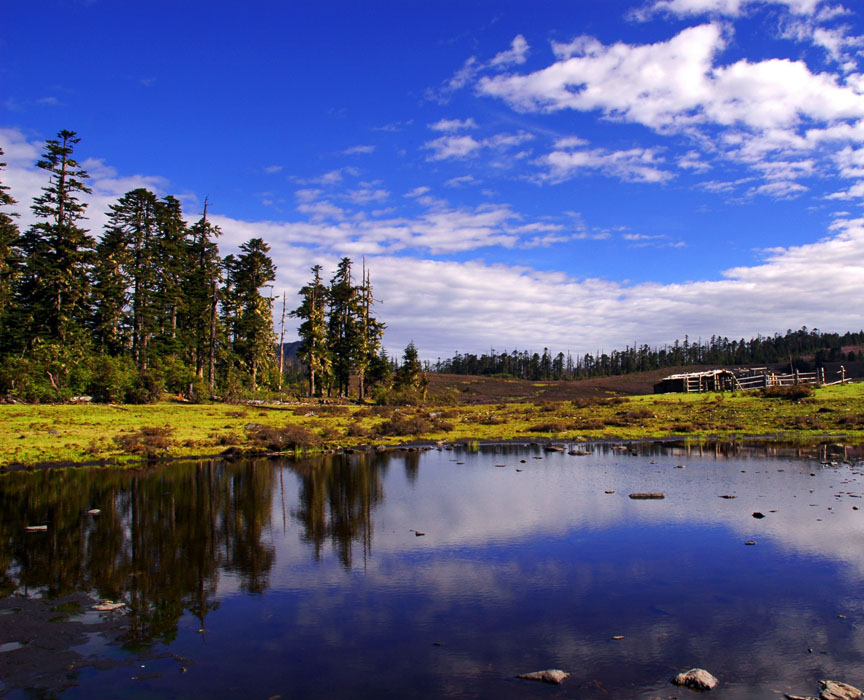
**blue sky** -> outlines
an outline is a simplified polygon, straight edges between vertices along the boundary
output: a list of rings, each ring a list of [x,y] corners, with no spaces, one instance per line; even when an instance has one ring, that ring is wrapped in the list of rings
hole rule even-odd
[[[864,299],[864,31],[860,8],[849,0],[552,0],[528,6],[523,2],[184,2],[5,0],[0,31],[0,141],[8,165],[2,176],[18,200],[24,226],[31,220],[27,206],[43,182],[34,165],[43,141],[64,128],[79,132],[78,156],[91,171],[90,226],[99,233],[107,205],[137,185],[180,197],[189,218],[199,215],[205,196],[222,231],[223,254],[255,235],[269,241],[279,271],[275,292],[293,296],[316,262],[332,270],[339,257],[366,258],[387,327],[386,346],[397,353],[413,338],[426,358],[494,348],[589,352],[638,343],[664,344],[677,337],[748,336],[806,326],[829,330],[861,329]]]

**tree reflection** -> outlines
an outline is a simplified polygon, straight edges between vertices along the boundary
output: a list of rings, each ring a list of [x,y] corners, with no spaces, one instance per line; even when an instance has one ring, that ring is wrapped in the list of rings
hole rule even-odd
[[[101,598],[124,601],[130,606],[129,629],[123,641],[131,648],[175,639],[179,618],[187,611],[197,616],[202,627],[208,612],[214,609],[220,568],[236,573],[244,590],[259,593],[267,588],[274,557],[272,547],[263,541],[269,524],[275,472],[267,461],[234,464],[207,462],[170,466],[151,472],[77,469],[7,474],[0,481],[0,587],[0,596],[17,592],[53,598],[77,591],[94,592]],[[48,524],[47,533],[27,533],[26,525]],[[102,511],[97,515],[87,514],[94,507]]]
[[[364,558],[371,553],[373,527],[371,515],[374,508],[383,502],[384,494],[382,483],[389,457],[382,455],[358,454],[350,456],[339,455],[304,461],[291,467],[300,477],[300,505],[292,514],[303,527],[302,539],[312,545],[316,559],[320,559],[325,542],[330,541],[343,567],[352,567],[355,542],[361,542]]]

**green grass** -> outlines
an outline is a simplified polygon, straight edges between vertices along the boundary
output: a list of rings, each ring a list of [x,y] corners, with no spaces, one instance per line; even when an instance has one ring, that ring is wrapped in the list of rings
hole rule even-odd
[[[215,455],[230,447],[251,449],[257,425],[278,428],[297,424],[316,434],[325,448],[365,443],[392,444],[420,440],[500,440],[550,438],[558,440],[647,439],[675,436],[696,438],[771,435],[790,440],[814,439],[822,435],[843,435],[852,442],[864,442],[864,383],[816,389],[811,397],[797,401],[763,397],[756,393],[642,396],[611,400],[489,404],[435,407],[287,406],[270,407],[206,404],[163,403],[141,406],[89,405],[0,405],[0,465],[49,462],[134,461],[147,453],[148,437],[141,437],[142,430],[150,434],[153,455],[177,457]],[[415,435],[404,430],[421,430]]]

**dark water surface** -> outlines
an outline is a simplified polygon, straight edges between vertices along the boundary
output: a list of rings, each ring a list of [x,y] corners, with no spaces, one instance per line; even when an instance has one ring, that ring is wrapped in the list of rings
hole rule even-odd
[[[762,698],[815,694],[820,677],[864,684],[864,469],[843,457],[787,450],[748,448],[705,449],[644,445],[635,454],[596,445],[588,457],[544,452],[538,446],[339,456],[300,461],[175,464],[150,472],[78,470],[9,474],[0,479],[0,660],[11,670],[45,640],[19,623],[24,597],[52,600],[76,592],[127,603],[125,612],[101,615],[72,605],[63,619],[96,624],[112,616],[118,625],[113,636],[100,630],[72,640],[71,651],[98,663],[51,677],[6,675],[4,697],[122,698],[681,698],[692,692],[669,685],[670,677],[693,666],[705,667],[722,681],[712,698]],[[559,687],[517,680],[515,674],[556,667],[574,674]],[[665,492],[665,500],[631,501],[629,492]],[[35,524],[48,524],[47,533],[24,532]]]

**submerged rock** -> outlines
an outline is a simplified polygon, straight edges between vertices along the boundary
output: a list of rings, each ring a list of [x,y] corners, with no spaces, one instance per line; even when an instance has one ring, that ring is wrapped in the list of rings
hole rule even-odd
[[[560,684],[572,675],[559,669],[548,669],[540,671],[517,675],[517,678],[544,682],[554,684]]]
[[[712,690],[718,683],[717,678],[707,671],[699,668],[693,668],[685,672],[680,673],[674,678],[672,682],[677,685],[686,687],[697,690]]]
[[[864,694],[861,690],[845,683],[831,680],[820,680],[820,700],[859,700]]]

